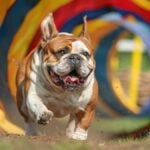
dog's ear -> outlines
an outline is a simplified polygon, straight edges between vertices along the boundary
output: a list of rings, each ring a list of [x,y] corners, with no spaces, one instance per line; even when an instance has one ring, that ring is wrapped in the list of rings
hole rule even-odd
[[[58,34],[58,32],[54,21],[52,13],[49,13],[51,14],[47,14],[49,15],[45,17],[41,24],[42,37],[43,41],[45,41],[49,40]]]
[[[89,40],[90,42],[90,37],[87,30],[87,16],[84,16],[83,19],[83,23],[82,30],[80,34],[80,37],[83,37]]]

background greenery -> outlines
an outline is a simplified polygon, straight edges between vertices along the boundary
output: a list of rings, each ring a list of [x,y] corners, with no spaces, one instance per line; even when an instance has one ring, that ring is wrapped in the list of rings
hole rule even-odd
[[[119,72],[121,70],[126,70],[131,68],[132,62],[132,54],[134,53],[128,52],[119,52],[117,53],[118,61],[118,68]],[[142,56],[142,60],[141,71],[150,71],[150,54],[149,56],[147,52],[143,52]]]

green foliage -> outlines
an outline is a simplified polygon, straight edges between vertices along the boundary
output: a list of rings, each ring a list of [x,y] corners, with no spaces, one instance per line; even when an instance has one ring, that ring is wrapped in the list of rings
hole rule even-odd
[[[118,61],[118,71],[123,70],[129,70],[131,68],[132,62],[132,53],[130,52],[119,52],[117,53]],[[141,70],[144,71],[150,71],[150,55],[149,57],[148,53],[144,52],[142,55],[142,61]]]
[[[143,53],[142,66],[142,70],[145,71],[150,71],[150,55],[146,54],[148,53]]]

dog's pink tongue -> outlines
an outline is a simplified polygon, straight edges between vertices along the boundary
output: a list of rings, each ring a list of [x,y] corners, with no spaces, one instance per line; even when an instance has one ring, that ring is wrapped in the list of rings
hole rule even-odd
[[[67,83],[77,83],[78,85],[79,81],[79,78],[75,76],[67,76],[64,78],[64,82]]]

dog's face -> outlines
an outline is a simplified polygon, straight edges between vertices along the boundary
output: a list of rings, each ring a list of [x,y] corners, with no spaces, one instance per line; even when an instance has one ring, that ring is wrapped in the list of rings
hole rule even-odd
[[[43,36],[43,42],[42,40],[43,49],[42,47],[43,53],[43,57],[42,57],[44,72],[46,77],[50,82],[50,83],[59,88],[61,88],[69,90],[74,90],[82,88],[86,86],[93,76],[93,74],[95,67],[95,62],[93,58],[93,51],[89,37],[86,30],[86,19],[84,19],[84,22],[83,29],[80,36],[78,37],[68,33],[58,33],[51,14],[45,18],[41,25],[42,32]]]

